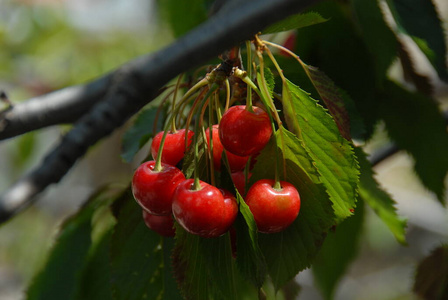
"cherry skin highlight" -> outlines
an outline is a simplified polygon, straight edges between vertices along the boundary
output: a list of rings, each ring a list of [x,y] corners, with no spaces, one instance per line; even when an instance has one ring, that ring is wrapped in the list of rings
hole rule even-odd
[[[300,210],[300,196],[296,188],[290,183],[284,181],[280,181],[281,189],[274,189],[273,187],[276,181],[269,179],[263,179],[254,183],[248,191],[245,200],[253,215],[259,231],[263,233],[274,233],[282,231],[288,227],[296,218]]]
[[[229,192],[223,192],[217,188],[205,182],[200,181],[200,190],[194,190],[194,179],[187,179],[179,184],[174,194],[172,208],[174,217],[181,226],[187,231],[193,234],[208,238],[217,237],[225,233],[233,223],[237,215],[238,207],[236,200]]]
[[[268,114],[261,108],[253,106],[253,112],[248,111],[244,105],[230,107],[224,114],[219,125],[219,136],[224,147],[228,151],[236,155],[243,156],[247,156],[256,154],[265,147],[265,146],[269,141],[272,134],[272,128]]]
[[[169,237],[173,237],[175,234],[174,221],[171,214],[170,215],[162,216],[155,215],[151,214],[144,210],[143,211],[143,217],[144,221],[148,228],[154,231],[160,235],[162,236]]]
[[[214,168],[217,170],[221,170],[221,159],[223,151],[227,151],[226,152],[227,157],[231,171],[232,172],[243,170],[250,156],[239,156],[232,153],[228,151],[224,150],[224,148],[219,137],[219,125],[212,125],[213,155]],[[209,144],[209,137],[210,131],[207,127],[206,132],[207,144]]]
[[[132,181],[132,191],[135,199],[140,206],[149,213],[156,215],[167,215],[171,214],[172,198],[175,190],[179,183],[185,180],[185,177],[181,171],[175,167],[167,164],[162,163],[162,171],[154,171],[155,161],[149,161],[140,165],[135,172]]]
[[[186,129],[180,129],[174,133],[168,132],[165,141],[162,154],[161,162],[174,166],[178,164],[180,160],[184,157],[185,153],[185,141]],[[155,161],[159,150],[164,131],[161,131],[154,137],[151,146],[151,153]],[[193,131],[188,130],[188,147],[192,141]]]

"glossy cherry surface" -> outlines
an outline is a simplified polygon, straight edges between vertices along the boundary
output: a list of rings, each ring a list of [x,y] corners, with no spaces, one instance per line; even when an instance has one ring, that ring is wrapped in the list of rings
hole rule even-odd
[[[185,139],[186,129],[180,129],[174,133],[168,132],[165,139],[162,156],[162,162],[168,164],[175,166],[184,157],[185,151]],[[161,131],[154,137],[151,146],[151,153],[155,161],[158,153],[164,131]],[[188,147],[192,141],[193,131],[188,130]]]
[[[281,189],[275,189],[273,188],[275,181],[270,179],[263,179],[254,183],[248,191],[245,200],[253,215],[259,231],[263,233],[272,233],[279,232],[285,229],[295,220],[299,213],[301,203],[299,194],[296,188],[290,183],[284,181],[280,181]]]
[[[171,214],[164,216],[160,216],[151,214],[144,210],[143,211],[143,217],[144,221],[148,228],[149,228],[159,234],[166,237],[173,237],[175,234],[174,221]]]
[[[179,184],[175,192],[172,206],[174,217],[185,230],[189,232],[206,238],[217,237],[225,233],[233,223],[236,217],[238,210],[238,206],[234,197],[228,192],[222,192],[217,188],[200,180],[200,190],[193,190],[194,183],[194,179],[188,179]]]
[[[135,172],[132,181],[132,191],[135,199],[140,206],[151,214],[158,215],[167,215],[171,213],[172,198],[175,190],[179,183],[185,180],[185,177],[181,171],[175,167],[167,164],[162,163],[162,171],[154,171],[155,161],[149,161],[140,165]]]
[[[267,113],[259,107],[253,106],[253,112],[246,110],[246,106],[241,105],[239,106],[231,106],[224,114],[219,125],[219,136],[225,149],[236,155],[243,156],[247,156],[257,154],[268,143],[272,133],[272,129],[269,117]]]
[[[214,168],[219,171],[221,168],[221,159],[223,151],[225,151],[223,146],[219,137],[219,125],[212,125],[213,156]],[[227,157],[231,171],[232,172],[243,170],[250,156],[239,156],[232,153],[228,151],[226,151]],[[207,144],[209,144],[209,128],[206,129]]]

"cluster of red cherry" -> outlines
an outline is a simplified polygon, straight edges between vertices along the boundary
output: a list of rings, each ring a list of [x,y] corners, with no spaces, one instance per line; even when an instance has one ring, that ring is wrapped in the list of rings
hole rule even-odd
[[[132,189],[134,197],[143,210],[144,219],[147,226],[163,236],[174,236],[173,217],[187,232],[208,238],[220,236],[229,230],[238,213],[238,205],[235,197],[231,192],[218,188],[198,179],[186,179],[182,171],[175,167],[183,157],[185,152],[185,141],[191,142],[194,131],[182,129],[175,132],[166,132],[160,163],[149,161],[142,164],[135,172],[132,182]],[[213,145],[213,162],[216,170],[220,170],[223,152],[225,152],[235,186],[241,195],[244,195],[245,183],[244,169],[250,156],[258,154],[268,142],[272,134],[272,128],[268,114],[261,108],[254,106],[250,108],[243,105],[229,107],[218,124],[212,126],[212,134],[206,129],[206,136],[213,137],[206,142]],[[282,231],[296,219],[300,209],[300,197],[296,188],[289,182],[264,179],[256,182],[251,186],[244,198],[253,215],[259,231],[265,233],[272,233]],[[151,147],[152,157],[157,158],[164,132],[162,131],[154,137]]]

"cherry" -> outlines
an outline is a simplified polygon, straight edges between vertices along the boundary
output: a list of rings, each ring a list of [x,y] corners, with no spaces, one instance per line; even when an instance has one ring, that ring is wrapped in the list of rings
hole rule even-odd
[[[144,221],[148,228],[149,228],[159,234],[166,237],[173,237],[175,234],[174,221],[171,214],[166,216],[160,216],[151,214],[144,210],[143,211],[143,217]]]
[[[253,111],[248,111],[244,105],[230,107],[224,114],[219,125],[219,135],[224,148],[236,155],[242,156],[246,156],[255,154],[265,147],[269,140],[272,134],[272,128],[268,114],[260,108],[255,106],[252,107]]]
[[[237,171],[239,172],[235,172],[231,173],[231,177],[234,184],[238,192],[241,196],[244,196],[245,194],[245,176],[244,171]],[[249,180],[252,175],[252,172],[248,174],[248,178]]]
[[[212,128],[213,152],[213,160],[215,169],[219,171],[221,168],[221,159],[224,148],[219,137],[219,125],[213,125]],[[231,171],[232,172],[243,170],[250,156],[240,156],[233,154],[228,151],[226,151],[227,157]],[[207,145],[209,142],[209,128],[206,129]]]
[[[225,233],[230,228],[236,217],[238,210],[238,206],[235,197],[227,191],[223,191],[203,181],[199,181],[200,189],[194,190],[194,179],[187,179],[179,184],[174,193],[172,206],[174,217],[185,230],[189,232],[206,238],[217,237]]]
[[[173,133],[168,132],[166,136],[163,148],[162,157],[162,162],[170,165],[174,166],[184,157],[185,151],[185,139],[186,129],[181,129]],[[160,146],[164,131],[161,131],[154,137],[151,146],[151,153],[154,160],[156,159]],[[188,130],[188,147],[192,141],[193,131]]]
[[[139,205],[148,212],[155,215],[167,215],[171,213],[172,198],[177,185],[186,179],[181,171],[175,167],[167,164],[162,163],[162,168],[159,172],[154,170],[156,162],[154,161],[149,161],[140,165],[135,172],[132,181],[132,190],[134,197]]]
[[[290,183],[284,181],[280,181],[281,189],[275,189],[275,181],[270,179],[263,179],[254,183],[248,191],[245,200],[253,215],[259,231],[263,233],[272,233],[279,232],[287,228],[296,218],[300,210],[300,197],[296,188]]]

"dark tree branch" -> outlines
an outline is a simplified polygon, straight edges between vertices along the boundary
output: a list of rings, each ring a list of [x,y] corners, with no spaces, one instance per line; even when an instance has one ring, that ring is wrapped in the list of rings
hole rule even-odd
[[[99,101],[103,98],[107,91],[112,75],[109,74],[88,84],[68,87],[45,95],[36,97],[23,102],[19,103],[0,113],[0,141],[6,139],[35,130],[43,128],[48,126],[65,123],[72,123],[77,120]]]
[[[221,52],[246,40],[252,38],[254,34],[271,24],[304,9],[319,0],[245,0],[235,0],[228,3],[208,21],[171,45],[164,49],[151,55],[144,56],[130,62],[114,74],[112,88],[110,88],[103,101],[99,102],[78,121],[75,126],[62,140],[59,145],[46,156],[42,164],[23,177],[0,196],[0,222],[4,222],[28,205],[50,184],[58,182],[87,150],[91,146],[120,126],[147,103],[151,101],[161,87],[177,75],[194,67],[216,56]]]

